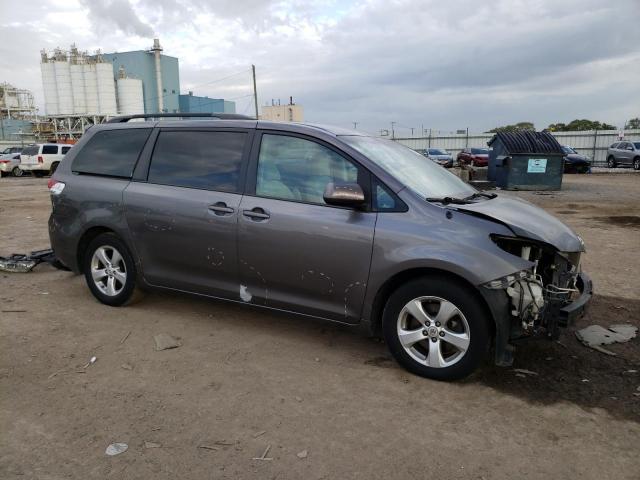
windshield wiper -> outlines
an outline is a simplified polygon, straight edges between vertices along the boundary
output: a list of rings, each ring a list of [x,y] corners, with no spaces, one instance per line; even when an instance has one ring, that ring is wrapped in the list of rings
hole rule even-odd
[[[496,198],[498,194],[493,193],[477,192],[463,199],[466,200],[471,200],[476,198],[483,197],[490,199]]]
[[[430,202],[441,203],[444,205],[451,204],[458,204],[462,205],[470,203],[467,199],[463,199],[452,197],[447,197],[427,197],[426,200]]]

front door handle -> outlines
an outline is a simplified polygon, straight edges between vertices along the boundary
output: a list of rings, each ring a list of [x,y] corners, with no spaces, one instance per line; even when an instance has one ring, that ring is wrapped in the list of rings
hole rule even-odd
[[[263,209],[259,207],[256,207],[250,210],[243,210],[243,215],[257,221],[265,220],[270,218],[270,216],[268,212]]]
[[[227,215],[234,213],[234,209],[232,207],[228,207],[225,202],[218,202],[212,205],[209,205],[208,209],[218,216],[222,216]]]

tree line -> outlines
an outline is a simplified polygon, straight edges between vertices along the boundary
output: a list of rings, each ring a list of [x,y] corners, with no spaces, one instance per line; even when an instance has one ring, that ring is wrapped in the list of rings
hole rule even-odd
[[[567,123],[554,123],[549,125],[545,130],[553,132],[574,131],[601,130],[616,130],[618,127],[602,122],[585,119],[577,119]],[[509,125],[493,128],[486,133],[511,132],[526,130],[535,130],[535,126],[533,122],[528,122],[524,121]],[[625,125],[624,129],[640,129],[640,117],[636,117],[628,121]]]

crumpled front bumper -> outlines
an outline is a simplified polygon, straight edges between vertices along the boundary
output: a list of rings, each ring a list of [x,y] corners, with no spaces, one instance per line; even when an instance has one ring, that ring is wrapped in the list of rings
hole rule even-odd
[[[581,292],[579,297],[569,304],[560,309],[558,314],[563,323],[566,325],[572,324],[576,319],[584,315],[593,295],[593,283],[589,276],[583,272],[577,275],[576,286]]]

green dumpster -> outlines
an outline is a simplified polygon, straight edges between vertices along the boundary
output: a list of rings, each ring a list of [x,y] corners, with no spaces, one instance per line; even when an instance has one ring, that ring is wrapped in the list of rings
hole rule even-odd
[[[517,132],[499,132],[487,143],[492,149],[490,154],[489,167],[490,176],[494,177],[497,186],[507,190],[561,190],[562,181],[564,154],[560,144],[549,132],[519,131]]]

